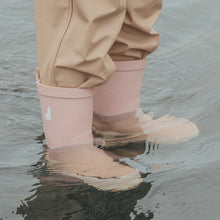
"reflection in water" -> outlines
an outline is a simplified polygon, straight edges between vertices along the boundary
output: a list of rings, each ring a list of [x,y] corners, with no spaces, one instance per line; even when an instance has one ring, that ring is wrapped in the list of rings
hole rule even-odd
[[[86,184],[79,180],[57,173],[52,173],[48,168],[46,157],[46,153],[47,149],[45,149],[41,158],[37,164],[33,165],[30,171],[32,175],[40,180],[40,183],[34,186],[36,191],[35,191],[34,195],[24,200],[17,209],[16,215],[22,215],[26,220],[31,219],[31,220],[38,219],[44,220],[53,219],[53,220],[60,219],[69,219],[80,220],[93,219],[97,220],[110,219],[132,219],[136,214],[134,208],[138,200],[148,193],[151,187],[151,183],[143,182],[137,187],[131,190],[114,192],[98,190],[95,188]],[[136,216],[136,219],[152,219],[153,213],[149,212],[149,218],[144,217],[142,214]],[[142,176],[142,178],[147,176],[147,174]]]
[[[27,198],[25,198],[17,208],[16,215],[22,215],[25,220],[50,219],[54,220],[59,219],[89,220],[118,219],[153,219],[154,215],[154,211],[148,210],[144,214],[136,210],[137,202],[142,200],[147,195],[151,188],[153,182],[147,182],[148,175],[152,172],[149,171],[161,170],[179,165],[179,163],[161,164],[148,164],[148,172],[141,172],[141,183],[138,184],[130,189],[113,192],[110,190],[105,190],[105,184],[101,190],[94,183],[93,187],[91,183],[86,183],[83,178],[79,178],[66,172],[67,169],[74,171],[73,163],[62,163],[65,161],[58,161],[58,159],[64,159],[63,155],[74,155],[70,152],[74,148],[65,148],[65,151],[58,149],[48,149],[46,145],[43,145],[43,150],[40,154],[42,155],[39,161],[31,167],[29,174],[40,180],[38,184],[33,185],[35,191],[33,195]],[[105,151],[98,149],[116,162],[126,160],[135,161],[140,156],[148,156],[149,149],[145,147],[145,144],[140,144],[138,145],[132,145],[121,148],[113,148],[107,151]],[[37,137],[38,142],[42,142],[44,136],[42,135]],[[51,159],[56,159],[56,162],[51,163]],[[158,150],[152,148],[150,152]],[[62,155],[62,152],[69,153]],[[108,173],[108,169],[104,171]]]

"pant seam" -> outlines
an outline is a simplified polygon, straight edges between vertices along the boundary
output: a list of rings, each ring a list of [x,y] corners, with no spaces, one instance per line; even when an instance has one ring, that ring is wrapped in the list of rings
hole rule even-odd
[[[126,0],[122,0],[120,1],[121,9],[126,9],[127,5]]]

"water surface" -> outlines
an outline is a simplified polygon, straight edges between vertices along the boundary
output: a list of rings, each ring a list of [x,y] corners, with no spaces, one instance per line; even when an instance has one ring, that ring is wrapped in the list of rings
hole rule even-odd
[[[160,45],[157,51],[148,57],[141,93],[141,105],[144,112],[153,114],[155,118],[167,114],[178,117],[184,117],[196,123],[200,130],[200,136],[186,143],[171,145],[165,145],[132,159],[123,159],[128,163],[138,168],[143,174],[143,183],[137,188],[122,192],[104,192],[82,183],[68,183],[68,181],[50,181],[44,161],[44,147],[40,136],[42,132],[41,116],[34,78],[34,69],[37,65],[33,2],[26,0],[17,1],[13,0],[7,1],[0,0],[0,52],[0,141],[0,219],[85,219],[123,219],[188,220],[218,220],[220,215],[219,205],[220,201],[220,107],[220,64],[219,60],[220,50],[220,18],[219,14],[220,2],[216,0],[205,1],[199,0],[174,1],[170,0],[165,0],[163,10],[155,28],[161,35]],[[151,169],[150,164],[166,164],[174,163],[178,165],[159,169]]]

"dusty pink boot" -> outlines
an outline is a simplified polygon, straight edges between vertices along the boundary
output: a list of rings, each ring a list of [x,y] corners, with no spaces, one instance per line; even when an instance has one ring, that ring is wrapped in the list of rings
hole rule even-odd
[[[95,138],[95,145],[100,146],[105,148],[116,147],[139,142],[144,142],[147,140],[160,144],[174,144],[174,143],[186,141],[198,135],[199,131],[196,125],[183,118],[178,118],[167,116],[167,115],[155,120],[149,115],[143,113],[140,107],[140,92],[143,73],[146,62],[146,58],[140,60],[126,61],[115,61],[116,70],[108,81],[104,84],[95,88],[94,102],[93,127],[93,135]]]
[[[61,180],[65,176],[73,179],[77,178],[88,184],[93,186],[101,190],[110,190],[114,191],[127,190],[138,186],[142,181],[139,171],[136,169],[116,162],[102,150],[93,146],[92,128],[93,106],[93,89],[88,89],[66,88],[48,86],[41,84],[39,71],[38,67],[35,72],[37,81],[37,85],[39,96],[44,130],[47,143],[49,148],[45,157],[48,162],[48,168],[51,173],[56,173],[56,178],[61,174]]]
[[[93,89],[64,88],[47,86],[40,83],[39,74],[39,68],[36,69],[37,87],[38,91],[40,100],[41,110],[42,116],[43,126],[48,147],[53,148],[64,146],[67,146],[75,144],[93,144],[93,138],[91,134],[92,123]]]
[[[116,69],[115,73],[113,73],[110,79],[104,84],[100,86],[95,88],[94,103],[94,113],[106,116],[113,116],[126,113],[128,112],[132,112],[136,110],[140,107],[140,92],[142,80],[143,73],[146,63],[146,58],[141,60],[127,61],[115,61]]]
[[[143,131],[143,130],[138,124],[138,118],[136,118],[136,111],[138,111],[140,107],[140,92],[143,74],[144,69],[146,64],[146,58],[140,60],[126,61],[115,61],[116,71],[112,75],[110,79],[104,84],[100,86],[95,88],[94,103],[93,112],[94,110],[93,119],[93,136],[95,137],[94,141],[96,146],[100,146],[106,148],[123,146],[129,143],[145,142],[147,135]]]

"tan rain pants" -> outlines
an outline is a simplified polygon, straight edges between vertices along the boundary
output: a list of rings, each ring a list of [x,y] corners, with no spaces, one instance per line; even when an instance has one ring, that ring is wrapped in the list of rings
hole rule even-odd
[[[162,6],[162,0],[35,0],[35,9],[36,33],[40,73],[41,83],[51,86],[79,88],[91,88],[103,84],[111,75],[115,70],[115,66],[113,61],[141,59],[151,53],[158,47],[159,39],[159,34],[152,29],[160,13]]]

